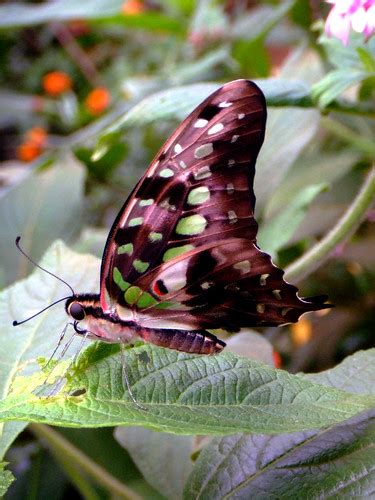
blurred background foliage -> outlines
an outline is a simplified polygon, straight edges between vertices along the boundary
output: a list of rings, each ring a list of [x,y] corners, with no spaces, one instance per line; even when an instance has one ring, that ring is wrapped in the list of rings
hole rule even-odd
[[[350,207],[375,157],[374,124],[375,38],[364,42],[362,35],[352,34],[348,46],[323,34],[323,21],[330,7],[322,1],[293,0],[260,2],[253,0],[200,1],[188,0],[63,0],[51,2],[0,3],[0,252],[0,283],[3,288],[30,273],[29,263],[16,252],[13,241],[21,233],[25,250],[37,260],[57,237],[79,251],[101,255],[108,231],[123,202],[165,139],[184,116],[221,83],[238,78],[254,78],[266,94],[269,110],[266,139],[257,164],[256,189],[260,244],[281,266],[288,266],[316,244]],[[344,238],[313,266],[318,268],[301,281],[302,273],[293,277],[306,296],[326,292],[336,307],[325,314],[311,314],[294,326],[264,332],[274,347],[274,364],[291,371],[320,371],[333,366],[355,351],[374,346],[375,276],[375,213],[373,208],[352,226],[358,230],[349,238]],[[42,498],[84,495],[88,498],[106,498],[106,487],[94,487],[83,472],[81,481],[58,454],[53,460],[34,437],[39,431],[33,426],[30,433],[23,433],[9,453],[18,480],[8,494],[10,499],[24,497]],[[131,486],[142,498],[159,498],[163,487],[145,481],[128,452],[117,443],[110,430],[65,430],[58,430],[62,437],[99,463],[101,470]],[[178,445],[189,454],[195,445],[189,437]],[[176,485],[165,495],[171,499],[176,492]]]

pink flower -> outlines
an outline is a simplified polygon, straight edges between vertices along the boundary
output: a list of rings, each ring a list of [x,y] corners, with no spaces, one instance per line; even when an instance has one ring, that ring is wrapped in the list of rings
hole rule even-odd
[[[367,40],[375,31],[375,0],[327,0],[328,2],[334,4],[326,20],[325,29],[327,36],[333,36],[341,40],[345,46],[348,44],[350,29],[364,34]]]

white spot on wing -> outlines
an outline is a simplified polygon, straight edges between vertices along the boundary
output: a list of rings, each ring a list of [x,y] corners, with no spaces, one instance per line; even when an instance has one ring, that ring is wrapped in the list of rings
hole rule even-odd
[[[213,282],[204,282],[201,284],[201,288],[204,290],[206,290],[212,287],[213,286]]]
[[[240,120],[244,118],[245,116],[245,114],[244,113],[240,113],[239,115],[238,113],[238,119]]]
[[[208,120],[200,118],[194,123],[193,127],[196,128],[203,128],[207,125],[208,121]]]
[[[243,274],[249,273],[251,268],[251,264],[250,264],[249,260],[245,260],[238,262],[235,264],[233,266],[234,269],[238,270]]]
[[[196,148],[194,154],[195,158],[200,159],[205,157],[209,155],[213,152],[213,144],[211,143],[206,143],[208,144],[204,144]]]
[[[261,286],[265,286],[266,285],[266,281],[269,276],[269,274],[262,274],[260,277],[260,284]]]
[[[231,143],[234,143],[238,140],[239,136],[240,135],[233,135],[231,141]]]
[[[282,299],[281,295],[281,291],[276,289],[272,291],[272,294],[277,298],[275,299],[280,300]]]
[[[177,143],[174,147],[175,154],[176,153],[178,154],[182,152],[182,147],[181,145]]]
[[[228,216],[229,222],[230,224],[234,224],[238,221],[238,217],[235,211],[233,210],[229,210],[228,212]]]
[[[180,167],[184,169],[188,168],[187,167],[186,163],[182,160],[179,162]]]
[[[218,107],[222,108],[226,108],[231,106],[232,104],[232,102],[231,102],[224,101],[220,103],[219,102]]]
[[[228,167],[230,167],[234,165],[235,164],[235,160],[234,159],[230,159],[229,161],[228,159]]]
[[[203,166],[194,173],[194,178],[197,180],[201,180],[207,178],[209,178],[212,174],[211,170],[210,170],[209,166]]]
[[[260,303],[258,304],[257,304],[256,308],[258,313],[259,313],[263,314],[265,310],[265,305]]]
[[[234,186],[233,183],[228,183],[226,187],[226,189],[228,193],[229,194],[233,194],[234,190]]]
[[[172,212],[176,211],[176,206],[169,203],[169,198],[165,198],[158,206],[168,211]]]
[[[221,131],[224,129],[224,125],[221,123],[217,123],[208,130],[208,135],[212,135]]]

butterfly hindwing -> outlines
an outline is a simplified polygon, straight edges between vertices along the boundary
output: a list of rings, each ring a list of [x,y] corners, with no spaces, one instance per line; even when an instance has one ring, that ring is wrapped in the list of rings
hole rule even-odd
[[[172,307],[159,312],[152,306],[143,310],[142,324],[147,327],[156,327],[163,323],[172,322],[174,327],[187,324],[190,328],[226,329],[230,331],[236,331],[243,327],[260,326],[274,326],[297,321],[302,314],[316,308],[309,299],[300,299],[297,294],[297,288],[283,280],[284,272],[272,263],[270,256],[259,249],[256,244],[240,238],[224,240],[216,244],[205,245],[161,266],[138,280],[141,288],[159,296],[166,303],[170,303]],[[323,308],[324,296],[317,301],[318,308]]]

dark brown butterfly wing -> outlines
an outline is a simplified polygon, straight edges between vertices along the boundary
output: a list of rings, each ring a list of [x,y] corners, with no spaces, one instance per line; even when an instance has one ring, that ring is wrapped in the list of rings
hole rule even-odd
[[[242,326],[273,325],[294,321],[304,312],[323,308],[322,301],[315,303],[299,299],[296,294],[297,289],[282,279],[283,272],[272,264],[270,257],[259,250],[256,244],[257,223],[254,218],[255,198],[253,188],[256,159],[264,137],[266,117],[265,99],[260,89],[253,83],[246,80],[237,80],[224,85],[205,100],[190,114],[161,149],[121,210],[110,232],[105,249],[101,273],[101,304],[104,311],[116,310],[125,318],[132,310],[132,317],[145,326],[162,326],[163,322],[176,322],[184,327],[237,329]]]

